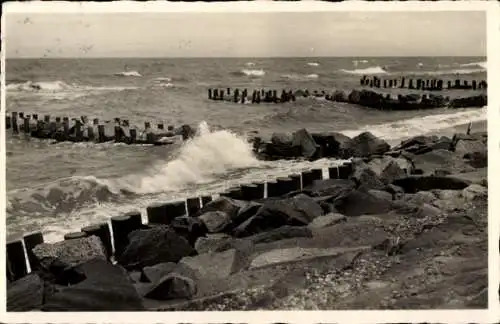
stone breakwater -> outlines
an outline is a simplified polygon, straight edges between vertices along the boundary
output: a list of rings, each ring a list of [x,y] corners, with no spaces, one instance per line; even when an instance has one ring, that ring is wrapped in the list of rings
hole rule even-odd
[[[334,102],[347,103],[382,110],[413,110],[443,108],[452,108],[483,107],[487,105],[487,94],[483,91],[475,91],[466,96],[456,97],[452,98],[449,96],[437,95],[430,93],[420,93],[423,91],[408,93],[394,93],[388,92],[388,87],[385,92],[365,89],[354,89],[349,92],[342,90],[336,90],[332,92],[328,92],[324,90],[315,90],[311,92],[307,89],[291,90],[282,89],[281,91],[276,90],[254,89],[250,95],[248,89],[237,89],[227,88],[226,90],[222,89],[208,89],[208,100],[220,101],[244,104],[248,103],[251,104],[270,103],[281,104],[307,99],[321,99]],[[429,89],[416,89],[418,90],[429,91]]]
[[[144,129],[131,125],[128,119],[115,118],[113,121],[107,121],[101,122],[97,117],[90,121],[86,115],[79,118],[59,117],[52,119],[50,115],[45,115],[43,119],[39,119],[38,114],[26,114],[23,112],[11,112],[6,118],[5,124],[7,129],[14,135],[22,134],[29,137],[48,140],[52,140],[58,142],[87,142],[102,143],[109,142],[131,144],[140,144],[167,145],[176,142],[178,136],[182,137],[183,141],[194,136],[194,130],[188,125],[182,125],[178,127],[171,125],[165,126],[162,122],[155,124],[156,128],[153,127],[151,122],[144,122]]]
[[[9,241],[7,248],[8,277],[7,310],[11,311],[226,310],[295,309],[413,309],[487,308],[487,242],[487,133],[457,134],[453,137],[419,136],[404,141],[394,147],[367,132],[347,140],[334,155],[349,156],[349,161],[329,168],[325,179],[321,170],[311,170],[274,181],[244,185],[215,197],[199,197],[175,202],[155,204],[147,208],[147,224],[142,224],[140,211],[112,217],[109,223],[93,225],[66,236],[64,241],[51,244],[44,242],[40,233],[26,235],[23,239]],[[28,274],[25,255],[32,270]]]

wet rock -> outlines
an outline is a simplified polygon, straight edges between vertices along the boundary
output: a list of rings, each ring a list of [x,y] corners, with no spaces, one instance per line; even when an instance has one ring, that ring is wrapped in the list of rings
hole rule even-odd
[[[323,216],[316,217],[311,223],[307,224],[310,229],[317,229],[332,226],[341,222],[345,222],[348,218],[346,216],[338,213],[330,213]]]
[[[203,214],[197,218],[201,219],[207,228],[209,233],[215,233],[222,232],[231,225],[231,219],[229,215],[225,212],[219,211],[212,211]]]
[[[313,182],[313,184],[303,189],[303,193],[315,197],[320,197],[329,196],[333,199],[338,196],[343,195],[355,189],[356,185],[352,180],[342,179],[327,179],[323,180],[317,180]]]
[[[127,272],[122,267],[113,265],[106,261],[98,259],[93,259],[77,267],[87,276],[85,280],[75,285],[62,289],[51,296],[45,302],[42,311],[139,311],[144,310],[141,299],[129,278]]]
[[[128,270],[141,269],[144,267],[166,262],[177,262],[185,256],[196,254],[196,250],[191,247],[186,239],[178,235],[174,230],[167,226],[156,226],[150,229],[142,229],[134,231],[129,235],[130,242],[123,253],[119,258],[118,262]]]
[[[408,177],[395,180],[393,184],[398,186],[402,188],[407,193],[415,193],[419,191],[429,191],[435,189],[440,189],[444,190],[448,189],[453,190],[461,190],[467,187],[471,182],[454,177],[450,176],[426,176],[414,175]]]
[[[231,219],[236,216],[241,208],[245,207],[249,203],[242,201],[233,199],[226,197],[222,196],[208,203],[207,205],[203,206],[201,210],[196,215],[202,215],[206,213],[215,211],[222,212],[226,213]]]
[[[40,310],[43,303],[44,293],[44,283],[37,273],[31,273],[26,276],[10,284],[7,289],[7,312],[24,312],[36,310]]]
[[[256,214],[238,226],[233,232],[236,237],[244,237],[286,225],[299,226],[306,225],[316,217],[323,215],[323,210],[319,204],[312,198],[304,194],[300,194],[291,198],[278,200],[266,201]]]
[[[301,146],[301,155],[306,158],[311,159],[315,158],[319,147],[314,140],[310,133],[305,129],[301,129],[293,133],[293,146]]]
[[[422,174],[427,175],[433,174],[441,170],[446,171],[451,174],[469,171],[473,171],[473,168],[466,163],[461,156],[453,152],[446,150],[435,150],[424,154],[418,155],[413,158],[413,162],[416,169],[422,170]]]
[[[323,133],[313,133],[311,134],[315,142],[322,148],[323,156],[326,157],[338,157],[343,155],[341,149],[350,139],[349,137],[344,135],[340,133],[332,132],[325,132]]]
[[[383,170],[380,176],[381,181],[385,184],[389,184],[393,182],[396,178],[397,179],[407,176],[407,172],[401,168],[397,162],[393,161],[392,161],[388,163],[388,164]]]
[[[95,258],[107,259],[105,247],[97,236],[91,236],[78,239],[67,240],[55,243],[45,243],[38,245],[32,250],[39,263],[42,268],[48,270],[56,259],[62,268],[75,266],[79,264]]]
[[[173,273],[161,277],[145,294],[144,297],[156,300],[184,299],[190,299],[195,295],[197,291],[197,287],[195,282],[190,278],[180,275]]]
[[[478,153],[485,153],[487,150],[486,144],[481,141],[477,140],[458,140],[456,144],[455,145],[455,153],[462,157],[463,157],[467,154]]]
[[[390,145],[383,140],[378,138],[369,132],[365,132],[356,136],[349,141],[345,150],[347,154],[352,156],[345,156],[342,158],[357,157],[367,157],[371,155],[383,154],[390,150]]]

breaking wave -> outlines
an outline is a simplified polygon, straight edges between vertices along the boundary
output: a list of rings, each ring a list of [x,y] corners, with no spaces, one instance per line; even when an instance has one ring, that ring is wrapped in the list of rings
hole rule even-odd
[[[112,74],[116,76],[127,77],[142,77],[142,75],[137,71],[121,71],[123,72],[119,72]]]
[[[10,83],[6,85],[6,92],[20,92],[43,93],[55,93],[64,92],[93,90],[96,91],[102,90],[103,91],[117,91],[131,89],[136,89],[136,87],[107,86],[99,86],[101,87],[79,85],[75,83],[68,84],[63,81],[57,80],[55,81],[27,81],[20,83]]]
[[[244,76],[257,77],[261,77],[265,75],[266,74],[264,70],[262,69],[242,69],[241,71],[233,72],[230,74],[237,76]]]
[[[483,61],[479,62],[473,62],[459,65],[462,67],[479,67],[485,70],[487,69],[487,63],[486,61]]]
[[[312,79],[318,79],[320,75],[316,74],[310,74],[306,75],[296,74],[283,74],[285,75],[281,75],[281,78],[286,80],[299,81],[308,81]]]
[[[381,67],[379,66],[374,66],[376,67],[371,67],[360,69],[349,70],[345,69],[341,69],[341,71],[348,74],[361,75],[380,74],[388,74],[388,72]]]
[[[316,62],[310,62],[306,64],[309,66],[319,66],[320,64]]]

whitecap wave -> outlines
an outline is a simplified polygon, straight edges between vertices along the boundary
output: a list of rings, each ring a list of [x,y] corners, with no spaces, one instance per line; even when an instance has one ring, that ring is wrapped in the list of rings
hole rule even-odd
[[[481,61],[479,62],[474,62],[462,64],[459,65],[462,67],[479,67],[486,70],[487,68],[487,61]]]
[[[341,71],[348,74],[361,75],[380,74],[388,74],[388,72],[381,67],[379,66],[376,66],[372,67],[366,67],[368,68],[349,70],[345,69],[341,69]]]
[[[249,67],[254,66],[255,66],[255,63],[253,62],[248,62],[244,64]]]
[[[244,69],[240,71],[242,72],[241,73],[246,76],[259,77],[263,76],[266,74],[264,70],[262,69]]]
[[[319,66],[320,64],[316,62],[308,62],[307,65],[310,66]]]
[[[113,75],[117,76],[128,77],[142,77],[142,76],[139,72],[134,70],[135,71],[125,71],[114,73]]]

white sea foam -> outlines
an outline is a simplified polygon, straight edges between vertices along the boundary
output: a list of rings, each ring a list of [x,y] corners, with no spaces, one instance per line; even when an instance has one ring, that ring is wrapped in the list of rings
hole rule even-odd
[[[310,62],[306,64],[309,66],[319,66],[320,64],[316,62]]]
[[[114,73],[115,76],[130,77],[142,77],[142,75],[137,71],[124,71],[120,72]]]
[[[262,69],[245,69],[241,70],[241,73],[247,76],[251,76],[260,77],[265,75],[266,74],[264,70]]]
[[[350,74],[359,75],[381,74],[387,74],[388,72],[383,69],[383,68],[379,66],[375,66],[373,67],[366,67],[368,68],[349,70],[345,69],[341,69],[342,72]]]

